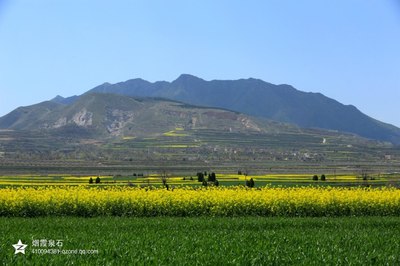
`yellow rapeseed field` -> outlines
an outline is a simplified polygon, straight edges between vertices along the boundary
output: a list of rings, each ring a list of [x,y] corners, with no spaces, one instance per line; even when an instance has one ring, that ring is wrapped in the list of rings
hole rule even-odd
[[[400,190],[392,188],[338,188],[306,187],[284,188],[267,187],[263,188],[225,187],[216,187],[200,188],[182,187],[169,190],[158,188],[119,187],[95,187],[89,188],[85,186],[51,186],[49,187],[31,187],[9,188],[0,189],[0,216],[23,216],[30,217],[48,215],[97,216],[106,215],[137,216],[199,216],[203,215],[216,216],[245,216],[249,215],[268,216],[308,216],[389,215],[400,216]]]

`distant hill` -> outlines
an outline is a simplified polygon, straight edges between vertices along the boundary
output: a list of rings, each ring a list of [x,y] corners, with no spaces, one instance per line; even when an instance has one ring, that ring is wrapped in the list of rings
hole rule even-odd
[[[400,144],[400,129],[394,126],[376,120],[364,114],[352,105],[344,105],[319,93],[308,93],[297,90],[289,85],[275,85],[258,79],[222,80],[206,81],[191,75],[184,74],[172,82],[161,81],[153,83],[140,79],[134,79],[114,84],[105,83],[92,89],[87,93],[111,93],[139,97],[161,97],[201,106],[225,108],[250,115],[298,125],[307,128],[318,128],[353,133],[367,138]]]
[[[91,92],[74,99],[68,104],[64,104],[64,98],[59,97],[55,100],[18,108],[0,119],[0,151],[11,162],[22,160],[24,164],[31,161],[52,160],[77,159],[92,163],[96,161],[102,163],[130,162],[135,160],[139,165],[153,165],[154,161],[164,164],[166,160],[172,165],[188,164],[191,168],[194,161],[206,166],[212,161],[214,166],[223,167],[230,165],[236,169],[241,163],[257,164],[263,169],[272,167],[267,163],[292,161],[312,163],[331,162],[348,162],[355,160],[379,161],[387,154],[393,154],[392,144],[373,141],[351,134],[319,129],[305,129],[294,125],[252,116],[221,108],[203,107],[166,99],[151,97],[143,98],[112,94]]]
[[[253,132],[262,132],[283,130],[289,126],[271,122],[261,121],[239,113],[222,109],[199,107],[165,99],[147,98],[140,99],[113,94],[89,93],[80,97],[68,105],[51,101],[43,102],[35,105],[19,108],[0,119],[0,128],[26,131],[37,130],[66,134],[71,134],[77,137],[86,137],[95,138],[133,136],[147,136],[159,135],[177,128],[181,128],[185,130],[208,129],[229,132],[240,132],[244,133]]]

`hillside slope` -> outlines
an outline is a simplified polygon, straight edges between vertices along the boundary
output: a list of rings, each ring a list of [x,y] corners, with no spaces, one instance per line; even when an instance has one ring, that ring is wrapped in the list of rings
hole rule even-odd
[[[400,129],[394,126],[376,120],[360,112],[356,107],[349,105],[344,105],[319,93],[308,93],[297,90],[289,85],[275,85],[258,79],[220,80],[207,81],[190,75],[184,74],[172,82],[157,82],[153,83],[140,79],[135,79],[113,84],[105,83],[87,92],[113,93],[138,97],[162,97],[196,105],[224,108],[255,116],[298,125],[302,127],[327,129],[353,133],[368,138],[400,144]]]
[[[270,122],[259,121],[243,114],[221,109],[192,106],[178,102],[163,99],[149,98],[140,99],[112,94],[91,93],[82,96],[72,104],[68,105],[49,101],[26,107],[21,107],[8,114],[0,119],[0,128],[18,130],[43,130],[77,135],[81,134],[84,137],[100,138],[118,136],[147,136],[161,134],[177,128],[190,130],[201,129],[208,129],[229,132],[261,132],[282,130],[288,126]]]

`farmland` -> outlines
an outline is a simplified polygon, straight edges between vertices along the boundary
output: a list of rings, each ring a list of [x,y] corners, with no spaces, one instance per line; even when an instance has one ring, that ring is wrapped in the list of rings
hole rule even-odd
[[[214,265],[218,264],[249,265],[396,265],[400,263],[399,249],[400,219],[396,217],[352,217],[330,218],[285,218],[269,217],[211,218],[207,217],[189,218],[178,218],[168,217],[146,218],[105,217],[95,218],[54,217],[45,217],[41,218],[16,218],[0,219],[1,232],[0,239],[0,255],[3,265],[25,265],[33,262],[39,265],[123,265]],[[75,254],[43,255],[34,253],[33,239],[59,239],[64,241],[61,250],[77,250],[96,251],[99,253],[83,255]],[[15,255],[13,246],[20,239],[27,245],[25,255],[19,254]]]
[[[252,175],[248,175],[233,173],[216,173],[220,186],[245,186],[246,180],[253,179],[255,183],[255,187],[263,187],[268,186],[281,187],[310,186],[355,187],[359,186],[364,187],[376,187],[389,186],[396,187],[400,186],[400,174],[396,173],[363,173],[349,174],[323,174],[327,178],[322,182],[320,174],[318,182],[313,180],[314,173],[302,174],[268,174],[260,175],[256,174]],[[128,175],[82,175],[60,174],[34,175],[8,175],[0,176],[0,187],[16,186],[31,186],[88,185],[90,178],[95,179],[99,177],[101,182],[98,184],[92,184],[89,186],[135,186],[144,187],[148,186],[163,187],[162,178],[163,174],[158,173],[139,172]],[[178,187],[186,186],[195,187],[199,187],[203,186],[194,172],[186,175],[175,175],[169,172],[165,172],[166,181],[168,185]]]
[[[186,187],[171,189],[149,187],[145,188],[118,187],[88,188],[83,186],[51,187],[38,187],[2,188],[0,195],[0,216],[12,217],[17,216],[26,217],[49,216],[81,216],[85,217],[104,216],[131,216],[135,217],[166,216],[225,216],[229,217],[240,216],[348,216],[400,216],[400,190],[393,188],[349,188],[309,187],[277,188],[267,187],[261,188],[227,187],[196,188]]]
[[[87,175],[131,175],[135,173],[154,174],[166,169],[171,174],[181,176],[188,175],[204,170],[230,174],[242,170],[254,175],[277,174],[341,174],[354,175],[366,170],[376,175],[388,173],[400,172],[400,149],[387,144],[369,141],[349,135],[313,130],[298,130],[290,128],[284,133],[276,133],[272,127],[271,133],[238,133],[203,129],[193,130],[176,129],[145,137],[125,136],[120,138],[108,139],[82,139],[48,134],[40,132],[8,131],[0,131],[0,175],[73,175],[78,176]]]
[[[269,134],[229,132],[202,129],[192,130],[174,127],[158,135],[142,137],[128,135],[113,139],[87,139],[49,135],[42,132],[0,131],[0,225],[4,229],[0,239],[0,257],[5,265],[22,265],[31,262],[48,265],[94,264],[205,265],[225,264],[244,265],[310,265],[343,264],[365,265],[398,264],[400,212],[400,149],[386,143],[372,142],[349,135],[315,130],[299,130],[291,128],[282,133],[273,132]],[[98,254],[76,255],[33,254],[33,239],[64,239],[64,250],[97,250]],[[20,239],[29,245],[25,255],[14,255],[12,245]],[[198,182],[198,172],[215,173],[218,182]],[[254,188],[244,187],[251,178],[254,182]],[[89,184],[89,180],[98,178],[101,182]],[[319,180],[312,180],[315,174]]]

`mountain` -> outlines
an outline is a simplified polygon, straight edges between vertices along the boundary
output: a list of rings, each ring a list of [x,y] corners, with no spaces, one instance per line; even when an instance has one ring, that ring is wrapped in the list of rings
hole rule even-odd
[[[242,164],[257,165],[258,169],[270,168],[267,163],[293,161],[319,164],[323,161],[347,164],[354,161],[378,162],[386,155],[398,154],[391,144],[368,140],[353,134],[317,129],[306,129],[293,125],[251,116],[221,108],[203,107],[163,98],[148,97],[143,98],[104,93],[87,93],[75,99],[69,104],[60,103],[64,99],[59,97],[55,100],[18,108],[0,119],[0,152],[11,162],[20,162],[29,166],[31,162],[52,161],[60,161],[62,166],[66,162],[79,160],[83,165],[96,162],[116,165],[123,161],[148,167],[154,164],[185,165],[192,168],[194,161],[204,166],[212,162],[225,170],[228,164],[232,171]]]
[[[140,79],[134,79],[114,84],[105,83],[92,89],[87,93],[110,93],[138,97],[161,97],[179,101],[194,105],[223,108],[236,111],[250,115],[297,125],[301,127],[326,129],[357,134],[363,137],[400,144],[400,129],[394,126],[376,120],[364,114],[352,105],[344,105],[319,93],[308,93],[297,90],[289,85],[275,85],[258,79],[222,80],[207,81],[191,75],[184,74],[172,82],[161,81],[153,83]]]
[[[51,101],[44,102],[30,106],[18,108],[0,119],[0,129],[6,129],[32,131],[43,131],[73,135],[77,137],[103,138],[112,137],[136,136],[147,137],[162,134],[180,127],[184,130],[209,129],[230,132],[263,132],[279,130],[288,127],[276,123],[261,121],[239,113],[222,109],[193,106],[175,101],[155,98],[135,98],[113,94],[89,93],[80,97],[68,105]]]
[[[70,97],[65,98],[59,95],[56,96],[56,97],[51,100],[51,102],[59,103],[64,104],[68,104],[66,105],[74,103],[77,99],[78,101],[79,96],[75,95]]]
[[[0,119],[0,129],[33,130],[52,130],[79,136],[111,136],[159,134],[178,125],[191,128],[197,126],[205,128],[244,131],[249,130],[238,122],[242,117],[261,131],[265,127],[271,130],[271,122],[265,123],[264,119],[293,124],[303,128],[309,128],[333,130],[340,132],[355,134],[366,138],[400,144],[400,129],[396,127],[376,120],[362,113],[354,106],[342,104],[319,93],[308,93],[297,90],[289,85],[275,85],[258,79],[222,80],[207,81],[191,75],[184,74],[172,82],[160,81],[152,83],[141,79],[134,79],[114,84],[106,83],[96,87],[80,96],[64,97],[58,96],[49,101],[26,107],[20,107]],[[220,112],[226,112],[223,116]],[[234,117],[236,119],[224,119]]]

